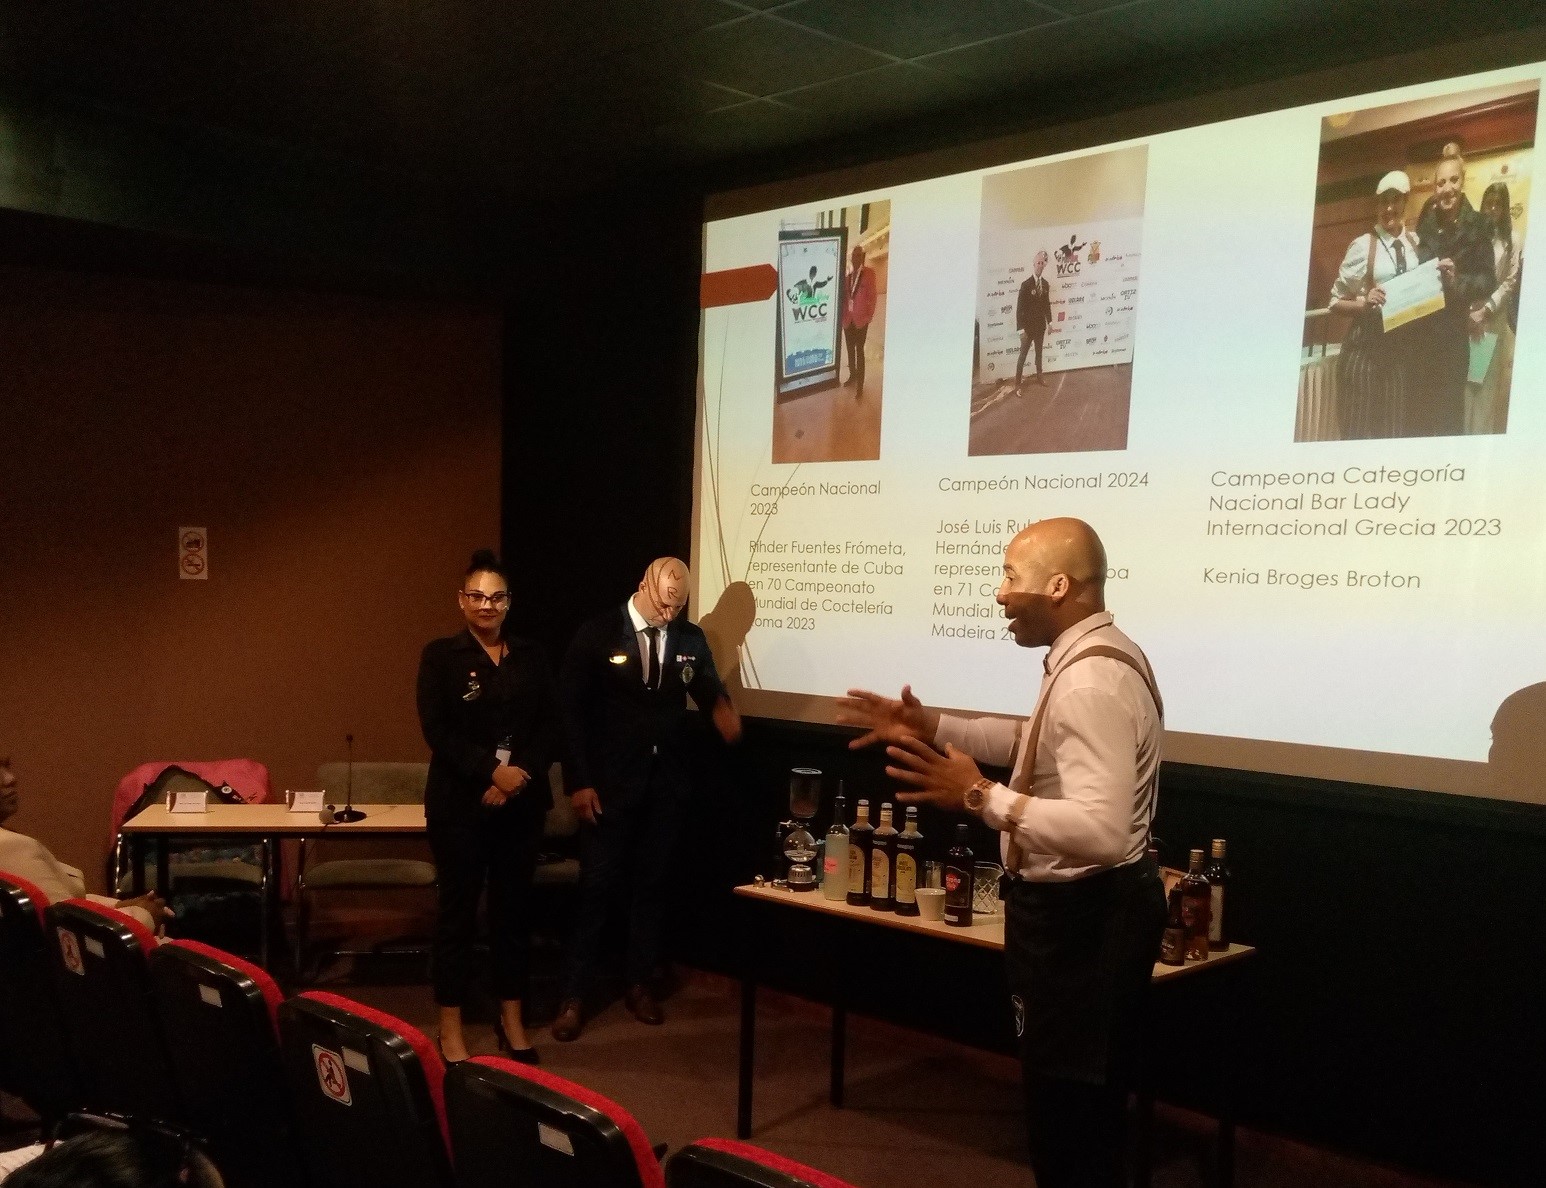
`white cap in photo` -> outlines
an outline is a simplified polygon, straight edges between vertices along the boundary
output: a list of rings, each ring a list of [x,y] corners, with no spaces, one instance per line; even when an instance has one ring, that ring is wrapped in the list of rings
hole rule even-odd
[[[1409,194],[1411,190],[1411,181],[1407,174],[1400,170],[1392,170],[1381,178],[1376,188],[1376,195],[1382,194],[1389,191],[1394,191],[1404,194]]]

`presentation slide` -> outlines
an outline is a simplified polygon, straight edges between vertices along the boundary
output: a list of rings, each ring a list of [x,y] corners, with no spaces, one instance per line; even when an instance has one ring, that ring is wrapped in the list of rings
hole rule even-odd
[[[1021,526],[1051,516],[1088,520],[1108,546],[1107,606],[1152,660],[1166,702],[1167,760],[1546,803],[1546,398],[1546,304],[1525,276],[1541,65],[1384,91],[706,223],[694,513],[694,605],[748,713],[830,723],[836,698],[851,686],[895,693],[906,682],[927,704],[969,712],[1026,716],[1041,682],[1040,653],[1016,648],[995,599],[1005,544]]]

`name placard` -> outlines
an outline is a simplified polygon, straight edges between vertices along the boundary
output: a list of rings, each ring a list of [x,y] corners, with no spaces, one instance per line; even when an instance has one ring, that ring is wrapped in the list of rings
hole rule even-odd
[[[208,793],[204,791],[175,792],[168,810],[173,813],[206,813],[208,808]]]
[[[314,814],[318,813],[325,807],[326,799],[326,793],[324,789],[314,791],[294,791],[289,794],[289,811],[293,813],[303,813]]]

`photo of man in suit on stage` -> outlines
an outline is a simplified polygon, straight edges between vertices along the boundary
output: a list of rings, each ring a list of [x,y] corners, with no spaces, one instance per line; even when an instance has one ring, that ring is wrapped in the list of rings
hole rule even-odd
[[[1021,341],[1015,376],[1015,391],[1020,391],[1027,354],[1034,344],[1035,383],[1044,386],[1043,369],[1043,347],[1046,330],[1051,321],[1050,289],[1043,274],[1048,258],[1046,250],[1038,250],[1034,260],[1034,272],[1020,285],[1016,311],[1016,323]]]

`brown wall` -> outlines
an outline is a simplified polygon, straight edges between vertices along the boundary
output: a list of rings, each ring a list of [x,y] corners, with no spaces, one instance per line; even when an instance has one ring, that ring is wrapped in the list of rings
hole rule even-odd
[[[251,757],[268,764],[276,789],[314,786],[317,763],[343,757],[345,732],[354,733],[356,759],[425,759],[412,702],[418,648],[460,624],[453,593],[472,548],[498,542],[500,482],[500,327],[498,314],[470,308],[0,269],[0,755],[13,754],[24,800],[13,826],[34,834],[98,883],[114,784],[141,761]],[[175,531],[185,524],[209,529],[210,580],[178,580]]]

